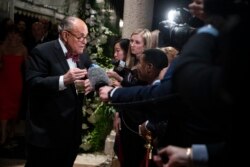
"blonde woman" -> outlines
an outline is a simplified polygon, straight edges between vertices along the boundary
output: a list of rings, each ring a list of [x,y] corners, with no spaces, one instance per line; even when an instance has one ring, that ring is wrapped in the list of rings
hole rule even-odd
[[[128,54],[126,58],[126,66],[129,70],[130,68],[130,73],[129,73],[122,79],[121,84],[124,87],[139,85],[145,85],[146,83],[139,80],[138,79],[137,73],[136,66],[137,65],[141,55],[145,49],[148,49],[152,47],[152,39],[151,32],[147,29],[137,29],[131,34],[130,39],[130,45]]]
[[[119,113],[119,117],[114,118],[117,119],[121,118],[121,124],[116,126],[122,127],[119,132],[119,138],[116,138],[118,146],[116,146],[120,163],[121,167],[135,166],[140,167],[145,165],[145,162],[146,148],[144,147],[145,143],[144,139],[138,134],[138,125],[145,121],[147,115],[139,116],[138,115],[140,111],[138,109],[130,108],[132,109],[116,108]],[[130,70],[128,74],[122,78],[121,85],[124,87],[139,85],[144,85],[148,82],[142,81],[138,78],[137,69],[139,62],[140,58],[145,50],[151,48],[152,44],[152,40],[151,33],[148,29],[137,29],[131,34],[130,39],[130,44],[128,53],[126,59],[126,68]]]

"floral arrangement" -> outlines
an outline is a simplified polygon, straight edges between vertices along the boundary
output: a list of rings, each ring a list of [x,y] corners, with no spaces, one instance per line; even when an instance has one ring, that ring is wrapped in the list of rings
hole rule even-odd
[[[113,36],[118,36],[118,34],[113,33],[109,28],[105,26],[105,22],[109,19],[109,15],[107,15],[107,12],[100,12],[104,9],[100,9],[96,2],[95,1],[81,0],[78,14],[79,13],[80,17],[82,17],[85,21],[88,27],[89,31],[88,42],[88,46],[87,48],[92,60],[94,60],[104,67],[110,68],[111,66],[110,59],[112,58],[112,54],[110,54],[110,50],[108,50],[108,55],[104,55],[104,49],[109,49],[110,47],[108,44],[108,39]]]
[[[103,151],[106,137],[110,132],[112,128],[113,124],[113,115],[115,111],[111,106],[109,106],[105,103],[101,102],[96,94],[92,97],[86,97],[84,101],[83,113],[84,117],[84,122],[82,126],[82,143],[80,147],[80,152],[90,152]],[[106,68],[111,68],[112,66],[110,62],[111,58],[110,55],[104,55],[104,50],[107,45],[108,47],[108,38],[115,35],[109,28],[104,26],[103,21],[106,17],[100,12],[101,10],[94,1],[80,0],[79,5],[78,13],[80,17],[84,19],[88,27],[89,31],[88,42],[88,46],[87,48],[91,58],[94,61],[99,65]]]
[[[110,132],[112,128],[113,124],[113,117],[114,109],[111,107],[100,101],[97,96],[93,96],[95,97],[85,99],[85,104],[83,108],[84,122],[82,126],[82,143],[80,147],[82,153],[83,152],[92,152],[99,151],[103,150],[106,137]]]

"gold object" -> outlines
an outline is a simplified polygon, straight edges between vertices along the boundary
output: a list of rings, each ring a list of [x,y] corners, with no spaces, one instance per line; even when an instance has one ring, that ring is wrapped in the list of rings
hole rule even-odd
[[[149,154],[148,155],[148,159],[152,159],[152,155],[153,145],[152,147],[151,143],[147,142],[145,145],[145,147],[147,150]]]

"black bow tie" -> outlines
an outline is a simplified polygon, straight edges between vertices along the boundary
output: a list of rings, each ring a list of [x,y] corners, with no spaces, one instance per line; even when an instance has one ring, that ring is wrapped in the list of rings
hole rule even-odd
[[[66,53],[66,59],[72,58],[73,63],[74,62],[78,62],[79,60],[79,55],[77,54]]]

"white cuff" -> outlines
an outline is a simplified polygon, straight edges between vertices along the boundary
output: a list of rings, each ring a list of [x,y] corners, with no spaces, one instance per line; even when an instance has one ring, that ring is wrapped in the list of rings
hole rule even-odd
[[[112,89],[110,93],[110,97],[112,97],[116,89],[117,91],[118,87],[117,87],[113,89]]]
[[[60,76],[59,81],[59,90],[63,90],[67,88],[64,84],[63,76],[64,75]]]

